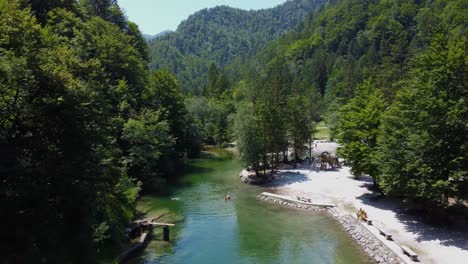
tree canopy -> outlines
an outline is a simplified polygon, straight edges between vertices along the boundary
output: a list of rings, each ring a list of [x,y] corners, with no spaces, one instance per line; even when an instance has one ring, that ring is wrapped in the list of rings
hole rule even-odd
[[[325,0],[292,0],[273,8],[255,11],[256,10],[247,11],[226,6],[220,6],[208,9],[204,9],[192,15],[180,24],[175,32],[169,33],[150,42],[150,50],[151,56],[150,67],[156,69],[167,68],[176,75],[185,93],[199,95],[203,94],[203,89],[207,82],[206,73],[213,63],[222,68],[235,61],[240,61],[253,55],[268,42],[279,37],[302,22],[306,15],[324,4]]]
[[[466,169],[462,166],[466,160],[466,88],[466,15],[467,8],[463,1],[370,1],[342,0],[331,2],[324,7],[309,15],[300,26],[283,36],[269,43],[242,64],[228,64],[234,86],[233,97],[238,107],[237,115],[244,114],[244,118],[236,116],[236,133],[241,157],[248,166],[271,165],[279,163],[278,152],[290,150],[294,152],[305,147],[307,131],[314,131],[313,123],[323,118],[332,130],[332,137],[337,138],[342,145],[340,153],[348,162],[354,176],[371,175],[384,193],[403,195],[420,199],[439,205],[446,205],[449,197],[466,196]],[[247,101],[254,107],[248,111],[238,109],[245,106]],[[237,131],[244,127],[254,129],[256,133]],[[242,146],[251,139],[256,148]]]
[[[109,243],[119,247],[125,240],[125,227],[133,216],[139,191],[161,186],[188,151],[184,146],[187,140],[193,146],[189,155],[196,155],[198,141],[196,133],[189,134],[195,125],[187,116],[184,100],[174,76],[167,72],[149,72],[147,65],[147,46],[136,25],[126,20],[115,1],[46,1],[0,0],[0,170],[0,205],[3,223],[6,228],[1,238],[2,258],[5,263],[27,263],[40,261],[50,263],[95,262],[97,253]]]
[[[383,189],[388,193],[396,193],[435,201],[445,205],[449,196],[456,196],[462,191],[458,188],[467,178],[468,172],[466,168],[467,129],[466,124],[468,107],[466,86],[467,78],[467,37],[452,37],[449,32],[441,32],[433,35],[429,49],[417,57],[412,65],[411,76],[405,86],[398,93],[389,111],[384,116],[378,141],[378,162],[380,170],[378,176]]]
[[[464,0],[403,1],[362,0],[293,0],[271,9],[251,11],[220,7],[199,11],[182,23],[176,32],[165,34],[147,44],[137,25],[128,21],[115,0],[0,0],[0,188],[0,205],[4,227],[1,242],[3,262],[10,263],[48,262],[53,263],[93,263],[107,245],[120,246],[125,242],[125,227],[133,217],[138,193],[160,191],[176,174],[176,170],[185,158],[197,157],[204,143],[222,146],[235,141],[242,164],[260,174],[275,170],[283,162],[298,161],[306,156],[306,146],[311,146],[317,122],[325,120],[342,146],[340,154],[351,164],[354,176],[371,175],[384,194],[405,196],[445,207],[449,198],[467,195],[467,56],[467,6]]]

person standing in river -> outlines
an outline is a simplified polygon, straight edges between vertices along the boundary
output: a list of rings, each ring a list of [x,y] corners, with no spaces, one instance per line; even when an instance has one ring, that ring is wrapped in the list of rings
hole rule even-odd
[[[230,193],[227,193],[226,197],[225,195],[225,201],[230,201],[231,199]]]

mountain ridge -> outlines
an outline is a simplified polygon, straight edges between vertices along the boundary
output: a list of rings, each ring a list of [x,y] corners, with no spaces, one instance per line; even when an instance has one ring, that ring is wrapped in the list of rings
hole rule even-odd
[[[145,39],[145,40],[149,42],[149,41],[154,40],[158,38],[162,37],[173,32],[174,31],[169,30],[166,30],[162,31],[154,35],[147,34],[143,34],[143,36]]]
[[[302,22],[306,16],[323,5],[327,0],[291,0],[272,8],[257,10],[245,10],[224,6],[219,6],[207,9],[203,9],[191,15],[178,26],[177,30],[150,42],[150,68],[156,69],[161,68],[166,68],[175,73],[185,93],[198,94],[203,93],[203,87],[206,83],[206,73],[209,66],[213,63],[222,68],[236,59],[250,56],[255,54],[257,50],[270,41],[276,39]]]

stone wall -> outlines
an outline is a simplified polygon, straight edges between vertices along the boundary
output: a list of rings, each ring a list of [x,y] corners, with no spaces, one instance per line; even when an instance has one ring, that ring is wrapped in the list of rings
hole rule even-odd
[[[399,259],[393,252],[371,233],[366,229],[351,216],[349,215],[338,215],[332,214],[342,225],[344,228],[351,236],[362,248],[365,252],[375,263],[396,264],[401,263],[405,263]]]

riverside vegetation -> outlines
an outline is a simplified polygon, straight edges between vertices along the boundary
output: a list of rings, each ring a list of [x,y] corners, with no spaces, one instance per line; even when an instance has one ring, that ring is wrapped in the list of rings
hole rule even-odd
[[[92,263],[106,245],[123,245],[125,225],[134,217],[137,194],[161,190],[186,158],[197,157],[203,143],[224,145],[235,139],[243,165],[257,171],[274,169],[282,162],[287,162],[290,147],[295,161],[306,155],[319,121],[325,120],[333,137],[342,143],[341,155],[348,160],[354,175],[371,174],[382,193],[412,198],[423,202],[429,214],[435,206],[446,207],[454,199],[461,201],[467,197],[466,162],[467,138],[467,3],[463,0],[388,1],[382,0],[293,0],[272,9],[249,11],[220,7],[195,13],[175,31],[147,43],[135,24],[127,20],[116,0],[56,0],[47,2],[34,0],[0,0],[0,206],[5,229],[1,241],[3,260],[7,263],[42,261]]]
[[[0,0],[0,172],[1,178],[0,201],[4,231],[1,238],[2,258],[3,263],[33,263],[39,260],[46,263],[95,262],[97,253],[107,245],[119,245],[125,241],[125,227],[134,215],[135,201],[141,189],[147,191],[160,189],[184,157],[196,156],[200,148],[195,123],[185,108],[184,99],[174,76],[167,71],[149,71],[147,45],[136,25],[128,21],[115,1],[69,0],[45,1]]]
[[[315,9],[287,33],[261,47],[255,54],[239,54],[234,61],[220,59],[220,53],[201,54],[207,45],[217,48],[218,38],[235,46],[233,39],[216,32],[231,32],[235,36],[242,36],[236,24],[217,23],[220,30],[215,32],[197,31],[207,41],[202,44],[184,33],[187,25],[181,26],[172,37],[153,41],[149,46],[156,47],[171,39],[177,48],[182,42],[181,54],[188,50],[208,66],[206,81],[201,80],[195,91],[188,85],[183,90],[191,96],[188,105],[213,143],[222,144],[228,140],[236,140],[240,158],[245,166],[259,172],[276,169],[280,163],[288,160],[288,149],[292,149],[293,161],[306,155],[316,129],[316,123],[325,120],[331,131],[331,139],[338,139],[343,146],[340,153],[349,163],[355,176],[372,175],[376,187],[386,194],[412,198],[430,212],[437,207],[446,207],[454,201],[462,202],[467,196],[466,170],[467,68],[466,1],[376,1],[337,0],[325,2],[315,1]],[[219,22],[218,13],[225,9],[206,10],[192,16],[187,22],[202,19],[208,24]],[[242,21],[239,12],[225,12],[222,21]],[[174,62],[175,55],[157,59]],[[171,67],[171,62],[157,67]],[[202,109],[199,105],[210,106]]]
[[[466,198],[467,190],[466,180],[467,174],[466,165],[467,105],[466,99],[467,63],[466,50],[467,46],[466,29],[467,21],[463,14],[468,6],[462,1],[446,1],[408,2],[390,4],[383,2],[368,8],[371,15],[376,10],[382,10],[379,15],[368,20],[367,25],[375,39],[370,43],[382,56],[373,70],[357,64],[355,69],[361,72],[363,81],[356,83],[352,98],[340,107],[336,130],[337,136],[344,145],[342,152],[344,157],[349,160],[354,175],[368,174],[373,177],[384,193],[402,195],[430,203],[425,208],[429,210],[438,205],[447,206],[449,197]],[[382,28],[385,22],[388,31]],[[375,73],[365,73],[376,69]]]

